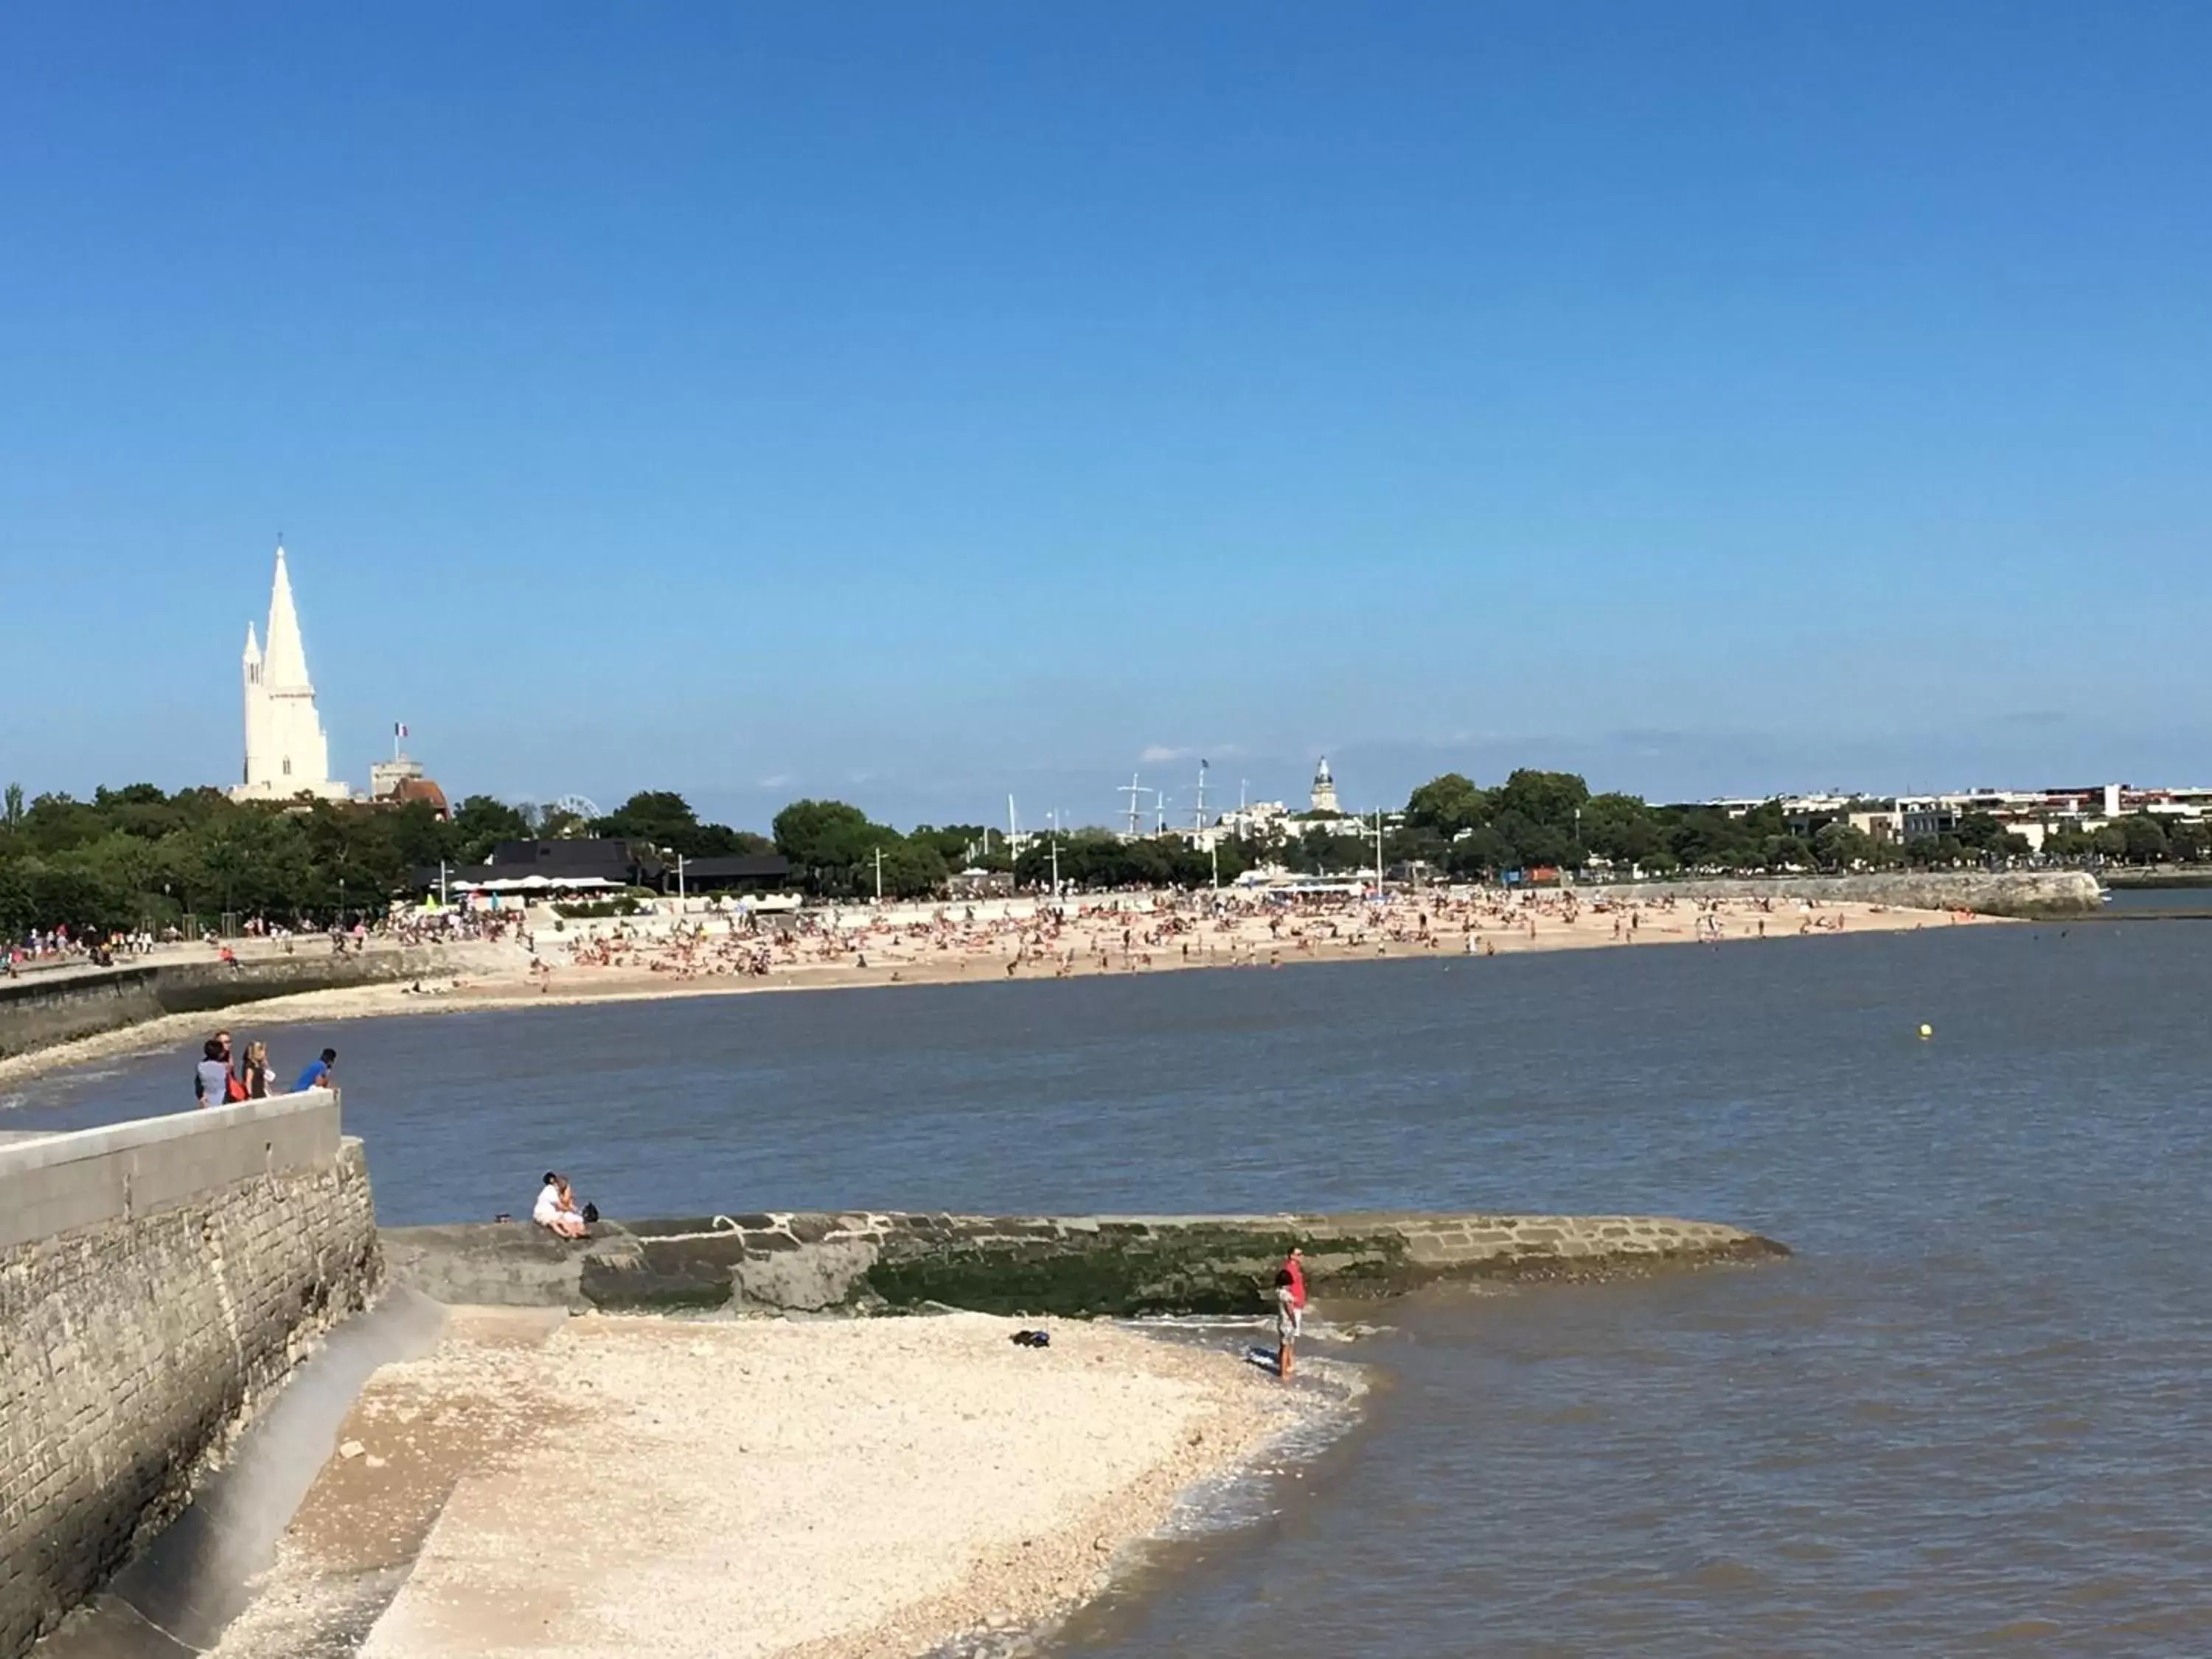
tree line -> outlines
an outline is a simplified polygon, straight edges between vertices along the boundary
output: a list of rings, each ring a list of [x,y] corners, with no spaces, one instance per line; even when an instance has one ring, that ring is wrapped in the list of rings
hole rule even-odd
[[[1941,832],[1902,838],[1880,838],[1851,822],[1853,816],[1893,811],[1890,800],[1858,800],[1793,820],[1777,801],[1765,802],[1738,813],[1709,805],[1655,805],[1626,793],[1590,793],[1580,775],[1519,769],[1497,787],[1485,791],[1458,774],[1446,774],[1414,790],[1387,854],[1400,860],[1419,859],[1460,878],[1483,878],[1513,870],[1582,868],[1596,862],[1656,876],[1689,871],[1837,871],[2003,863],[2031,855],[2028,840],[1989,812],[1966,813]],[[2137,813],[2091,830],[2068,826],[2046,835],[2040,855],[2050,861],[2097,859],[2130,863],[2198,862],[2212,856],[2212,824]]]
[[[1346,833],[1334,822],[1289,817],[1267,840],[1223,840],[1209,852],[1176,837],[1125,838],[1103,828],[1028,837],[1017,859],[1002,832],[972,823],[897,830],[840,800],[799,799],[777,813],[769,836],[702,820],[678,793],[643,791],[598,819],[477,794],[442,819],[429,805],[237,803],[213,787],[173,793],[138,784],[97,792],[89,802],[9,786],[0,807],[0,937],[35,928],[127,929],[252,915],[320,924],[349,914],[380,912],[425,867],[483,863],[500,841],[585,835],[617,837],[686,859],[775,851],[791,861],[793,884],[815,897],[869,898],[933,895],[963,869],[1007,874],[1022,888],[1044,888],[1054,872],[1071,887],[1204,886],[1269,862],[1315,876],[1371,872],[1379,854],[1372,831]],[[2001,861],[2026,855],[2027,842],[1988,815],[1968,815],[1942,834],[1899,842],[1875,839],[1850,822],[1850,810],[1794,823],[1771,801],[1737,815],[1708,805],[1662,805],[1620,793],[1594,794],[1575,774],[1522,769],[1486,790],[1455,773],[1426,781],[1382,824],[1382,863],[1462,880],[1604,862],[1623,872],[1825,870]],[[2045,857],[2148,864],[2212,858],[2212,828],[2140,814],[2094,828],[2056,830],[2045,840]]]

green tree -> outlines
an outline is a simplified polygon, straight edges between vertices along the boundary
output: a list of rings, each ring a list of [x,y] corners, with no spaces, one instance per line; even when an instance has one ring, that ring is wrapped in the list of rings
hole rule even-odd
[[[1609,793],[1591,797],[1583,815],[1583,840],[1589,851],[1618,864],[1643,864],[1662,847],[1661,830],[1646,803],[1634,795]]]
[[[498,842],[531,839],[533,827],[523,810],[488,795],[477,794],[465,798],[453,813],[452,823],[454,862],[474,865],[486,862]]]
[[[1464,880],[1492,878],[1516,866],[1515,851],[1494,826],[1486,824],[1454,841],[1446,854],[1446,868],[1454,878]]]
[[[2129,816],[2120,820],[2118,826],[2121,832],[2124,856],[2130,862],[2149,863],[2163,861],[2168,855],[2168,842],[2165,830],[2157,819],[2146,812]]]
[[[1917,866],[1930,866],[1946,861],[1941,837],[1923,836],[1908,839],[1904,845],[1904,853],[1907,862]]]
[[[46,793],[37,796],[23,816],[18,831],[34,850],[44,853],[61,852],[98,838],[108,828],[102,814],[95,805],[77,801],[66,793]]]
[[[1970,850],[1980,851],[1988,849],[1993,842],[2006,833],[2001,822],[1991,814],[1985,812],[1972,812],[1964,815],[1959,821],[1955,833],[1961,846]]]
[[[2178,820],[2166,829],[2171,856],[2179,862],[2202,863],[2212,854],[2212,825],[2200,820]]]
[[[18,940],[43,919],[38,909],[28,872],[27,860],[11,860],[0,863],[0,943]]]
[[[1845,819],[1838,818],[1822,826],[1815,834],[1813,843],[1814,854],[1820,863],[1834,868],[1847,869],[1874,861],[1875,847],[1871,837]]]
[[[1521,769],[1512,772],[1491,800],[1494,819],[1510,813],[1531,824],[1573,837],[1576,814],[1590,799],[1585,781],[1577,774]]]
[[[841,801],[806,799],[790,803],[776,815],[772,827],[775,847],[797,869],[806,871],[848,867],[872,844],[868,835],[873,827],[860,809]]]
[[[1432,830],[1446,842],[1486,821],[1489,811],[1489,798],[1468,778],[1458,773],[1446,773],[1416,788],[1408,799],[1405,819],[1409,827]]]
[[[981,825],[960,824],[943,826],[919,825],[913,832],[913,838],[934,847],[948,870],[975,867],[994,872],[1011,872],[1016,867],[1004,835]],[[1042,838],[1032,836],[1032,844],[1039,844]]]
[[[2098,850],[2094,833],[2077,824],[2069,824],[2051,831],[2045,838],[2044,851],[2048,856],[2063,859],[2078,859],[2088,856]]]
[[[855,890],[872,892],[876,875],[875,852],[880,849],[882,890],[886,897],[910,898],[926,896],[944,888],[948,874],[945,860],[933,844],[894,833],[880,842],[854,872]]]
[[[590,830],[594,836],[643,841],[654,847],[678,850],[698,828],[696,814],[683,796],[673,792],[649,791],[635,793],[615,812],[592,822]]]

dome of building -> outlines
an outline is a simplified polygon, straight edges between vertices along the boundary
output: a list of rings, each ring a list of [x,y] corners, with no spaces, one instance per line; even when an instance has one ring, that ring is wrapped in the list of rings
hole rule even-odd
[[[407,778],[400,781],[391,799],[401,805],[419,801],[428,803],[441,819],[450,819],[451,813],[447,799],[441,786],[428,778]]]

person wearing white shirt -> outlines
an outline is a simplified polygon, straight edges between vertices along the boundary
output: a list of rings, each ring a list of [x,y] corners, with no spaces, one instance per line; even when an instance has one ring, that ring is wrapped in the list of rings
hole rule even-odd
[[[580,1238],[587,1236],[584,1218],[573,1206],[565,1192],[565,1185],[556,1173],[549,1171],[533,1207],[533,1221],[564,1238]]]

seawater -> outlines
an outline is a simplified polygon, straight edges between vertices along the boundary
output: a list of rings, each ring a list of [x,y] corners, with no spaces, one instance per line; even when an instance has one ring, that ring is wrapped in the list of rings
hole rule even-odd
[[[368,1139],[382,1218],[392,1224],[522,1212],[550,1166],[614,1215],[862,1206],[995,1212],[1461,1208],[1658,1212],[1747,1224],[1796,1247],[1789,1263],[1601,1285],[1431,1292],[1352,1314],[1383,1328],[1343,1352],[1378,1368],[1364,1424],[1247,1528],[1170,1547],[1163,1565],[1060,1635],[1068,1654],[1471,1655],[2207,1654],[2212,1644],[2212,1259],[2205,1232],[2212,925],[2166,921],[1943,928],[1912,934],[933,988],[752,996],[257,1030],[288,1064],[337,1045],[350,1130]],[[41,1127],[173,1109],[189,1102],[190,1055],[179,1053],[30,1084],[8,1127]]]

